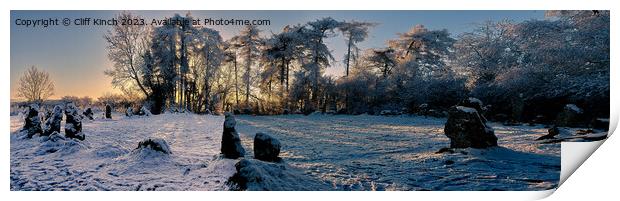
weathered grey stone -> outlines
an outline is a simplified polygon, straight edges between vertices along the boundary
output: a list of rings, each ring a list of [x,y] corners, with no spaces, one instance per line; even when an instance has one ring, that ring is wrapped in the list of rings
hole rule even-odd
[[[587,123],[586,122],[584,118],[583,111],[582,109],[573,104],[567,104],[559,114],[557,115],[556,120],[556,124],[557,126],[566,127],[585,127]]]
[[[32,104],[28,107],[24,123],[22,130],[23,131],[27,132],[27,137],[30,138],[36,134],[40,134],[44,132],[43,131],[41,125],[41,120],[39,116],[39,106],[35,104]]]
[[[152,116],[152,114],[150,110],[145,106],[142,106],[140,110],[139,114],[143,116]]]
[[[281,146],[280,142],[276,139],[267,134],[261,133],[257,133],[254,138],[254,158],[260,160],[273,162],[274,161],[279,161],[280,159],[278,156],[280,152]]]
[[[129,117],[133,116],[134,114],[133,109],[132,107],[128,107],[125,113],[126,116]]]
[[[537,140],[541,140],[554,139],[555,137],[556,136],[560,134],[560,131],[558,127],[557,126],[553,126],[553,127],[548,129],[548,134],[542,136],[536,139]]]
[[[74,138],[80,140],[84,140],[85,136],[82,132],[82,127],[81,118],[78,113],[78,111],[76,107],[73,103],[68,103],[65,107],[65,114],[66,118],[65,127],[65,136],[68,138]]]
[[[112,117],[111,112],[112,114],[112,107],[108,104],[106,104],[105,109],[105,118],[107,119],[111,119]]]
[[[170,148],[165,140],[158,138],[153,138],[151,139],[144,140],[140,142],[139,141],[138,147],[135,149],[143,149],[145,148],[150,149],[161,152],[165,154],[172,154]]]
[[[479,100],[479,99],[471,97],[464,99],[456,105],[475,109],[478,113],[483,123],[486,123],[487,121],[486,116],[485,118],[483,114],[484,112],[484,107],[482,101]]]
[[[479,99],[471,97],[464,99],[457,105],[476,109],[477,110],[479,114],[483,112],[483,103]]]
[[[83,113],[84,116],[91,120],[94,120],[94,114],[91,108],[89,107],[90,108],[86,108]]]
[[[63,120],[62,108],[58,105],[54,107],[54,108],[50,115],[47,119],[44,126],[43,131],[43,135],[50,135],[55,132],[60,133],[62,118]]]
[[[453,106],[448,110],[449,116],[445,125],[444,132],[446,136],[450,139],[451,143],[450,148],[466,148],[470,147],[475,148],[485,148],[497,146],[497,138],[494,134],[494,130],[485,124],[481,117],[476,109],[462,106]]]
[[[243,157],[245,153],[245,149],[242,147],[238,133],[235,129],[236,123],[235,119],[233,115],[229,113],[225,113],[225,119],[223,127],[223,131],[221,145],[221,152],[225,158],[235,159],[241,157]]]

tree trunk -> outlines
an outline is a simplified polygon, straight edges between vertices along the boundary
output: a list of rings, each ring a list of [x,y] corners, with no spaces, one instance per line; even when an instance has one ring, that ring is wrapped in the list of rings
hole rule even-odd
[[[250,77],[252,60],[251,53],[251,47],[248,47],[248,57],[246,69],[245,82],[246,88],[246,92],[245,96],[246,96],[245,102],[245,106],[246,108],[249,107],[250,86]]]
[[[236,55],[233,61],[234,65],[235,83],[235,91],[236,105],[236,109],[239,109],[239,93],[238,76],[237,60]]]
[[[351,56],[351,52],[352,40],[351,41],[352,36],[349,36],[349,40],[347,53],[346,68],[346,75],[348,78],[349,74],[350,60]]]

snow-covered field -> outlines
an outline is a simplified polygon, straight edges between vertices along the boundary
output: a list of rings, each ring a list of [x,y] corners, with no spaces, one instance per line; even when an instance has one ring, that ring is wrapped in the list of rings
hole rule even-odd
[[[533,140],[548,132],[541,126],[519,126],[509,127],[491,123],[499,140],[500,147],[485,150],[461,149],[454,152],[436,153],[439,149],[450,146],[448,139],[443,133],[444,119],[402,116],[394,117],[360,115],[356,116],[340,115],[328,115],[246,116],[237,116],[237,127],[248,158],[252,158],[252,143],[255,132],[265,132],[279,139],[283,145],[281,155],[288,167],[285,176],[293,178],[283,179],[276,190],[477,190],[542,190],[555,187],[559,179],[560,167],[560,143],[541,144]],[[114,120],[84,121],[85,141],[66,143],[61,145],[43,141],[41,137],[30,139],[20,139],[16,133],[23,124],[21,116],[11,116],[11,168],[10,172],[11,190],[228,190],[226,180],[235,173],[234,164],[239,160],[221,159],[219,153],[223,116],[183,114],[168,114],[145,117],[124,118],[117,114]],[[172,154],[168,155],[148,150],[135,150],[139,142],[151,137],[164,138],[171,147]],[[296,178],[310,178],[312,182]]]

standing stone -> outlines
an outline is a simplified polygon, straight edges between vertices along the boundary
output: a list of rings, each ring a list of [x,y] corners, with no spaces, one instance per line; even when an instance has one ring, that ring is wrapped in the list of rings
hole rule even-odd
[[[89,107],[90,108],[86,108],[83,113],[83,115],[91,120],[94,120],[93,114],[94,116],[94,114],[91,108]]]
[[[61,106],[57,105],[56,105],[50,115],[47,119],[44,126],[43,131],[43,135],[49,136],[50,135],[55,132],[60,133],[61,126],[61,122],[63,118],[63,116]]]
[[[592,127],[595,129],[600,129],[606,131],[610,130],[609,129],[609,118],[597,118],[592,121]]]
[[[566,127],[582,127],[586,126],[586,122],[584,118],[583,110],[574,104],[567,104],[559,114],[557,115],[556,120],[556,124],[557,126]]]
[[[541,140],[554,139],[555,137],[556,136],[560,134],[560,131],[558,127],[554,125],[552,128],[548,129],[548,134],[547,134],[536,139],[537,140]]]
[[[259,160],[268,161],[279,161],[280,159],[278,156],[280,152],[281,145],[279,141],[269,135],[262,133],[257,133],[254,138],[254,157]]]
[[[46,107],[45,108],[44,118],[41,119],[47,121],[47,119],[48,119],[53,115],[52,110],[51,110]]]
[[[221,144],[221,152],[225,158],[235,159],[244,156],[245,151],[241,144],[239,136],[235,128],[236,123],[235,119],[233,115],[229,113],[225,113],[225,118]]]
[[[132,107],[128,107],[125,113],[126,116],[129,117],[133,116],[133,108]]]
[[[145,106],[142,106],[140,110],[139,114],[145,116],[152,116],[152,114],[149,109]]]
[[[112,117],[112,107],[108,104],[106,104],[105,109],[105,118],[107,119],[111,119]]]
[[[476,109],[479,112],[477,113],[481,113],[483,110],[483,103],[479,99],[471,97],[468,98],[463,100],[458,104],[458,106],[462,106]]]
[[[444,132],[446,136],[450,139],[451,143],[450,148],[466,148],[470,147],[475,148],[486,148],[494,146],[497,146],[497,138],[494,134],[494,130],[485,123],[476,109],[462,106],[453,106],[448,110],[449,116],[445,125]]]
[[[31,104],[28,109],[26,115],[24,126],[23,125],[22,131],[26,131],[27,133],[27,137],[30,138],[36,134],[40,134],[44,132],[43,131],[41,125],[41,120],[39,116],[39,106],[35,104]]]
[[[85,136],[82,132],[82,126],[81,119],[78,113],[78,109],[76,107],[73,103],[68,103],[65,108],[65,114],[66,118],[65,127],[65,137],[70,138],[75,138],[79,140],[84,140]]]
[[[463,100],[456,105],[475,109],[478,113],[482,120],[484,124],[485,122],[486,124],[487,120],[484,116],[483,114],[484,112],[484,107],[482,101],[479,100],[479,99],[471,97],[468,98]]]

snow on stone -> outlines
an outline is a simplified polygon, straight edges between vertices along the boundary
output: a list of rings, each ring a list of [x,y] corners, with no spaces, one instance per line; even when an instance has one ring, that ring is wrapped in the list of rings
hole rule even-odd
[[[482,101],[476,98],[470,97],[468,98],[469,102],[471,102],[476,103],[480,105],[481,106],[483,105]]]
[[[461,111],[468,113],[477,113],[476,109],[468,107],[461,106],[457,106],[456,108]]]
[[[148,108],[145,107],[147,106],[142,106],[140,110],[140,114],[146,116],[152,116],[152,114]]]
[[[581,108],[580,108],[574,104],[568,104],[564,107],[571,110],[577,113],[581,113],[583,112]]]

